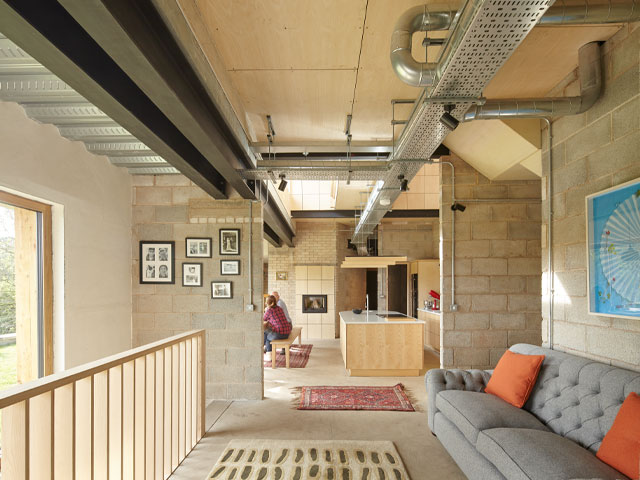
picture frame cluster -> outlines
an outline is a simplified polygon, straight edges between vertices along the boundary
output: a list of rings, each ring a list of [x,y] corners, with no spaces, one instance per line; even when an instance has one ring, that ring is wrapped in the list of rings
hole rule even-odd
[[[139,241],[140,248],[139,265],[139,284],[175,284],[175,241]],[[211,259],[213,250],[213,237],[186,237],[185,242],[185,258],[190,259]],[[218,242],[220,256],[240,256],[241,230],[236,228],[220,228]],[[203,287],[204,262],[187,261],[182,263],[182,287]],[[231,281],[211,281],[211,299],[228,299],[233,298]],[[237,259],[220,259],[220,276],[237,276],[241,274],[241,261]]]

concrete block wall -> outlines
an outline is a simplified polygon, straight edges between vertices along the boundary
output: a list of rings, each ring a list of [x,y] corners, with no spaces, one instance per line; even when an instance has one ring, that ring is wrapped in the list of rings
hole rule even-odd
[[[559,118],[552,122],[552,250],[555,291],[554,301],[553,344],[555,348],[631,369],[640,370],[640,319],[614,318],[588,314],[585,196],[640,177],[640,68],[640,23],[626,25],[603,46],[604,91],[601,97],[591,109],[581,115]],[[542,233],[542,265],[545,272],[542,292],[544,321],[542,328],[543,341],[548,344],[549,297],[547,287],[547,197],[548,165],[544,161],[543,182],[544,201],[543,205],[544,221]],[[550,95],[575,95],[580,90],[574,73],[557,87]],[[545,129],[542,136],[545,159],[548,151],[548,143]]]
[[[440,178],[442,187],[440,205],[442,249],[441,270],[442,307],[441,362],[444,367],[492,369],[506,349],[513,344],[522,342],[539,345],[541,341],[541,264],[540,235],[541,226],[540,181],[490,181],[461,159],[453,156],[448,159],[455,165],[455,190],[457,199],[475,199],[479,201],[460,202],[466,205],[466,210],[455,214],[455,300],[459,311],[451,311],[451,169],[443,165]]]
[[[253,276],[253,297],[249,298],[249,234],[250,228],[249,201],[241,199],[227,200],[215,200],[180,174],[168,176],[133,176],[133,204],[132,247],[133,303],[132,334],[134,347],[194,329],[205,329],[207,333],[206,366],[206,387],[208,399],[261,399],[263,394],[262,339],[261,313],[262,309],[263,247],[262,208],[260,204],[253,204],[253,248],[252,252]],[[175,240],[175,258],[176,280],[174,285],[140,285],[139,280],[139,240]],[[239,228],[241,232],[240,256],[219,256],[219,228]],[[212,237],[212,258],[186,258],[185,241],[186,237]],[[186,262],[203,262],[203,287],[182,287],[182,263]],[[211,281],[232,281],[233,299],[211,299]],[[222,259],[239,259],[241,263],[241,276],[220,276],[220,261]],[[257,309],[253,312],[245,312],[244,306],[251,302]]]
[[[439,254],[438,250],[439,244],[438,233],[439,235],[438,219],[421,219],[418,221],[411,219],[391,219],[387,220],[383,220],[378,227],[378,254],[381,256],[407,256],[409,261],[420,259],[438,258]]]

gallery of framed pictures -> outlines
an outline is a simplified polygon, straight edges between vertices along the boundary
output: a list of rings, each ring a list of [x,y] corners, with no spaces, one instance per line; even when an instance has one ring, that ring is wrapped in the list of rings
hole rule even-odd
[[[211,299],[228,299],[232,298],[232,286],[231,282],[215,281],[211,283]]]
[[[220,275],[240,275],[240,260],[220,260]]]
[[[220,229],[219,234],[219,251],[220,255],[240,255],[240,229]]]
[[[174,259],[175,259],[175,242],[171,241],[140,241],[139,246],[139,263],[140,283],[145,284],[171,284],[175,283]]]
[[[589,313],[597,315],[640,318],[640,178],[586,197]]]
[[[185,238],[186,252],[186,258],[212,258],[212,238],[208,237],[203,238]]]
[[[203,285],[202,275],[203,269],[203,263],[194,263],[186,262],[182,264],[182,286],[189,287],[202,287]]]

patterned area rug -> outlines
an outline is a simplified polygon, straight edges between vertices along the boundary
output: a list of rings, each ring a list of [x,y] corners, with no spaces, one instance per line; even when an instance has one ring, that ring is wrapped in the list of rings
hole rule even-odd
[[[299,400],[296,396],[294,400],[298,410],[379,410],[413,412],[415,410],[402,384],[398,384],[392,387],[368,386],[309,386],[297,387],[293,389],[299,394]]]
[[[309,344],[297,345],[290,345],[290,368],[304,368],[308,361],[313,345]],[[278,349],[276,360],[276,368],[286,368],[286,360],[285,356],[282,352],[282,349]],[[272,362],[270,361],[264,361],[264,367],[272,367]]]
[[[377,479],[394,480],[411,480],[393,443],[389,441],[322,441],[300,440],[231,440],[207,478],[218,480],[303,480],[307,479],[352,480],[373,480]]]

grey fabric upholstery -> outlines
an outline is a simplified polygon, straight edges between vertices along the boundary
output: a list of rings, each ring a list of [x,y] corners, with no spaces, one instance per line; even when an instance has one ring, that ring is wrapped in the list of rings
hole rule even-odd
[[[640,393],[640,373],[608,365],[589,359],[554,350],[525,344],[516,344],[509,349],[516,353],[535,355],[545,354],[545,358],[535,386],[524,408],[532,413],[557,434],[570,439],[595,453],[598,449],[604,436],[611,426],[623,401],[630,392]]]
[[[427,372],[425,379],[426,387],[428,398],[428,423],[432,432],[434,432],[434,418],[437,410],[436,403],[437,394],[444,390],[458,390],[478,392],[483,392],[485,387],[489,380],[491,375],[489,372],[481,370],[460,370],[432,369]]]
[[[482,431],[478,437],[476,449],[500,471],[502,475],[511,480],[559,480],[579,478],[597,478],[607,480],[626,478],[619,472],[599,460],[591,453],[574,442],[552,432],[536,430],[513,428],[496,428]]]
[[[533,416],[515,414],[508,408],[498,408],[493,402],[503,402],[495,396],[482,393],[491,376],[491,371],[429,370],[425,378],[428,397],[428,421],[430,429],[439,439],[466,475],[471,479],[516,478],[528,479],[625,478],[621,473],[606,465],[594,456],[626,397],[632,392],[640,393],[640,372],[631,371],[562,352],[525,344],[516,344],[509,349],[516,353],[545,356],[537,381],[527,402],[520,413],[528,412]],[[505,402],[503,407],[512,407]]]
[[[434,418],[434,425],[433,430],[436,434],[439,440],[466,476],[471,479],[494,480],[505,480],[505,477],[498,471],[494,465],[490,462],[480,453],[470,443],[466,441],[464,436],[441,412],[437,412]],[[429,476],[425,475],[419,478],[441,478],[436,473]]]
[[[463,434],[468,441],[475,445],[479,432],[487,429],[503,427],[525,428],[549,431],[544,425],[529,412],[512,406],[494,395],[477,392],[451,390],[440,392],[436,399],[436,406]]]

